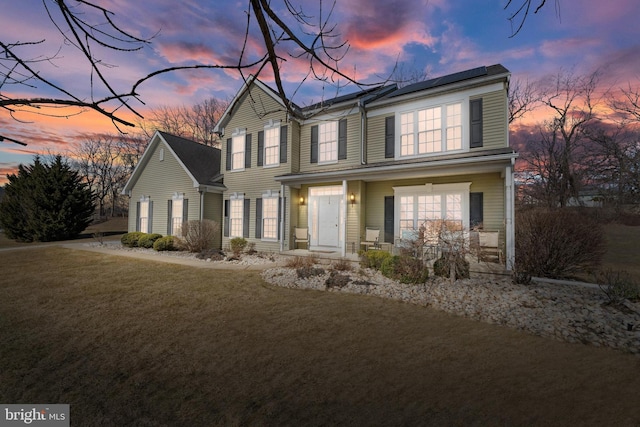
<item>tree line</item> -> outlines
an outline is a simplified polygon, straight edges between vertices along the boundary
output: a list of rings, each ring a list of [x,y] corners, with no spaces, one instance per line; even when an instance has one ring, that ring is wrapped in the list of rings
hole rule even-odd
[[[516,84],[509,93],[509,118],[512,125],[534,113],[543,117],[532,126],[512,126],[511,140],[520,154],[518,167],[519,197],[523,203],[542,205],[551,208],[581,204],[581,196],[588,193],[602,203],[616,208],[640,202],[640,82],[630,83],[622,87],[603,89],[603,75],[601,71],[581,75],[568,71],[560,71],[555,75],[534,83]]]

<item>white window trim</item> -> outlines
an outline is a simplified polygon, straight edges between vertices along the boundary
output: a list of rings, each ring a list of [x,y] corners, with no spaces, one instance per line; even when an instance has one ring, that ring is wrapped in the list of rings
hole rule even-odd
[[[229,215],[228,219],[229,223],[229,237],[230,239],[238,237],[243,237],[244,219],[244,193],[232,193],[229,199],[230,200],[229,207]],[[240,235],[234,235],[232,231],[233,230],[232,223],[232,201],[240,201],[241,208],[240,211],[240,218],[239,218],[241,226],[240,229],[241,230]]]
[[[236,127],[231,136],[232,141],[231,142],[231,165],[230,172],[236,172],[245,170],[246,142],[246,138],[247,132],[246,128],[241,129]],[[234,139],[238,137],[242,137],[243,141],[242,146],[242,151],[243,157],[242,166],[239,168],[233,168],[234,162],[234,153],[233,149],[234,143]],[[240,151],[237,153],[235,154],[240,154]]]
[[[462,97],[458,96],[450,96],[440,98],[435,102],[428,103],[420,102],[413,103],[409,105],[404,109],[397,112],[395,120],[395,146],[396,160],[402,159],[423,158],[456,153],[467,152],[470,150],[469,121],[469,96]],[[435,108],[440,108],[441,126],[440,124],[441,140],[441,151],[418,154],[419,138],[419,134],[418,111]],[[451,150],[447,150],[447,140],[446,136],[447,126],[446,120],[447,116],[446,106],[460,104],[461,108],[461,128],[462,140],[460,149]],[[404,114],[413,114],[413,154],[407,155],[402,155],[402,123],[401,119]]]
[[[181,203],[181,208],[178,210],[175,209],[175,201],[182,201],[184,204],[184,193],[174,192],[172,199],[171,230],[173,235],[178,237],[182,237],[182,226],[184,222],[183,211],[183,206]],[[181,219],[180,223],[177,228],[174,219],[179,218],[175,215],[176,211],[179,211],[179,217]]]
[[[268,191],[262,193],[262,211],[261,215],[262,221],[261,228],[262,226],[261,239],[263,241],[272,242],[276,242],[279,240],[278,231],[278,224],[280,220],[278,216],[279,204],[279,199],[280,195],[279,191],[268,190]],[[269,237],[265,237],[265,228],[264,223],[265,217],[264,213],[265,205],[265,200],[276,200],[276,236],[273,238]]]
[[[150,205],[150,196],[143,196],[145,195],[141,196],[139,200],[140,206],[140,212],[138,212],[138,221],[140,222],[138,225],[139,230],[144,233],[149,233],[149,219],[150,211],[149,213]],[[146,210],[147,216],[143,217],[141,214],[142,211],[143,203],[146,203]],[[147,218],[146,219],[146,230],[143,230],[142,225],[142,218]]]
[[[264,126],[264,135],[263,158],[263,168],[272,168],[280,166],[280,150],[281,126],[281,122],[270,119]],[[276,163],[267,164],[267,130],[278,129],[278,134],[275,146],[277,147]]]
[[[471,181],[462,183],[440,184],[425,183],[424,185],[393,187],[394,193],[394,236],[400,236],[400,197],[405,196],[437,195],[446,196],[452,194],[462,194],[461,207],[463,229],[469,230],[469,198]]]
[[[318,124],[318,165],[334,164],[338,163],[339,139],[339,120],[328,120]],[[321,132],[321,128],[330,124],[333,124],[335,127],[335,149],[333,153],[335,158],[330,160],[321,160],[321,143],[320,139]]]

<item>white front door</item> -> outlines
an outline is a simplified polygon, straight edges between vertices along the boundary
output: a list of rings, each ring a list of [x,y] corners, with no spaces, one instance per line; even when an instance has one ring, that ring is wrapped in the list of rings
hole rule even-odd
[[[318,219],[319,225],[318,246],[329,247],[339,247],[339,226],[340,204],[342,196],[333,196],[320,196],[318,202]]]
[[[309,189],[309,216],[310,238],[310,248],[326,248],[337,249],[341,247],[341,237],[343,233],[344,227],[344,192],[341,186],[329,186],[325,187],[313,187]]]

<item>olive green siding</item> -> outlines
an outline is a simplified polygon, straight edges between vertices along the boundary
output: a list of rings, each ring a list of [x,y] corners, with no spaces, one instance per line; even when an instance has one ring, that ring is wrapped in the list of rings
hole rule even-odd
[[[495,91],[471,98],[472,99],[482,98],[483,115],[483,147],[471,149],[473,151],[507,147],[508,143],[507,132],[508,134],[507,117],[507,96],[506,91]]]
[[[269,191],[273,193],[281,191],[281,184],[275,181],[274,176],[289,173],[294,165],[298,164],[297,146],[297,135],[299,127],[297,123],[286,121],[288,115],[285,110],[274,98],[255,85],[251,85],[250,97],[248,93],[239,99],[232,116],[225,129],[222,147],[222,171],[224,175],[224,183],[227,189],[224,195],[224,200],[228,200],[233,193],[244,194],[244,199],[250,199],[249,234],[247,240],[255,245],[255,249],[261,251],[279,251],[281,242],[263,240],[255,237],[256,205],[256,198],[263,198],[263,193]],[[274,166],[265,167],[257,165],[258,159],[258,132],[262,131],[270,119],[281,122],[281,126],[287,126],[287,162]],[[235,128],[246,129],[246,135],[251,134],[251,166],[239,171],[226,170],[226,163],[227,139],[230,138]],[[223,236],[222,243],[224,248],[228,246],[229,238]],[[285,233],[285,248],[288,243],[288,233]],[[288,205],[291,198],[285,191]],[[286,217],[288,224],[290,215],[287,211]]]
[[[204,195],[203,218],[215,221],[217,228],[217,233],[214,240],[214,248],[222,248],[222,225],[223,211],[222,196],[221,194],[205,193]]]
[[[318,172],[338,168],[349,168],[355,166],[360,165],[360,155],[361,123],[359,114],[351,114],[345,117],[339,117],[347,119],[347,158],[330,164],[310,163],[311,149],[311,130],[312,126],[322,123],[322,121],[310,121],[304,124],[300,133],[300,172]]]
[[[166,235],[168,222],[168,200],[172,200],[174,193],[184,193],[184,198],[188,200],[188,220],[200,219],[200,194],[197,188],[194,188],[192,180],[164,142],[159,140],[147,155],[147,161],[131,192],[128,225],[129,231],[136,231],[137,203],[143,196],[148,197],[153,204],[151,227],[151,232]],[[220,221],[220,217],[214,216],[220,212],[218,207],[217,213],[215,209],[210,212],[211,216],[205,215],[205,218]],[[211,204],[221,204],[220,195],[210,194]],[[160,160],[160,153],[163,149],[163,160]]]

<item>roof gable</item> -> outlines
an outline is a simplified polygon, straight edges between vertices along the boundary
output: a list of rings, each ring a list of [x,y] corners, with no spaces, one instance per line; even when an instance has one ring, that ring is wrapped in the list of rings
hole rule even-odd
[[[160,131],[156,131],[135,168],[129,180],[125,186],[122,192],[127,193],[132,190],[151,158],[153,152],[158,144],[164,142],[170,152],[176,159],[186,173],[193,182],[194,187],[219,184],[222,176],[220,172],[221,151],[219,149],[201,144],[191,140]]]

